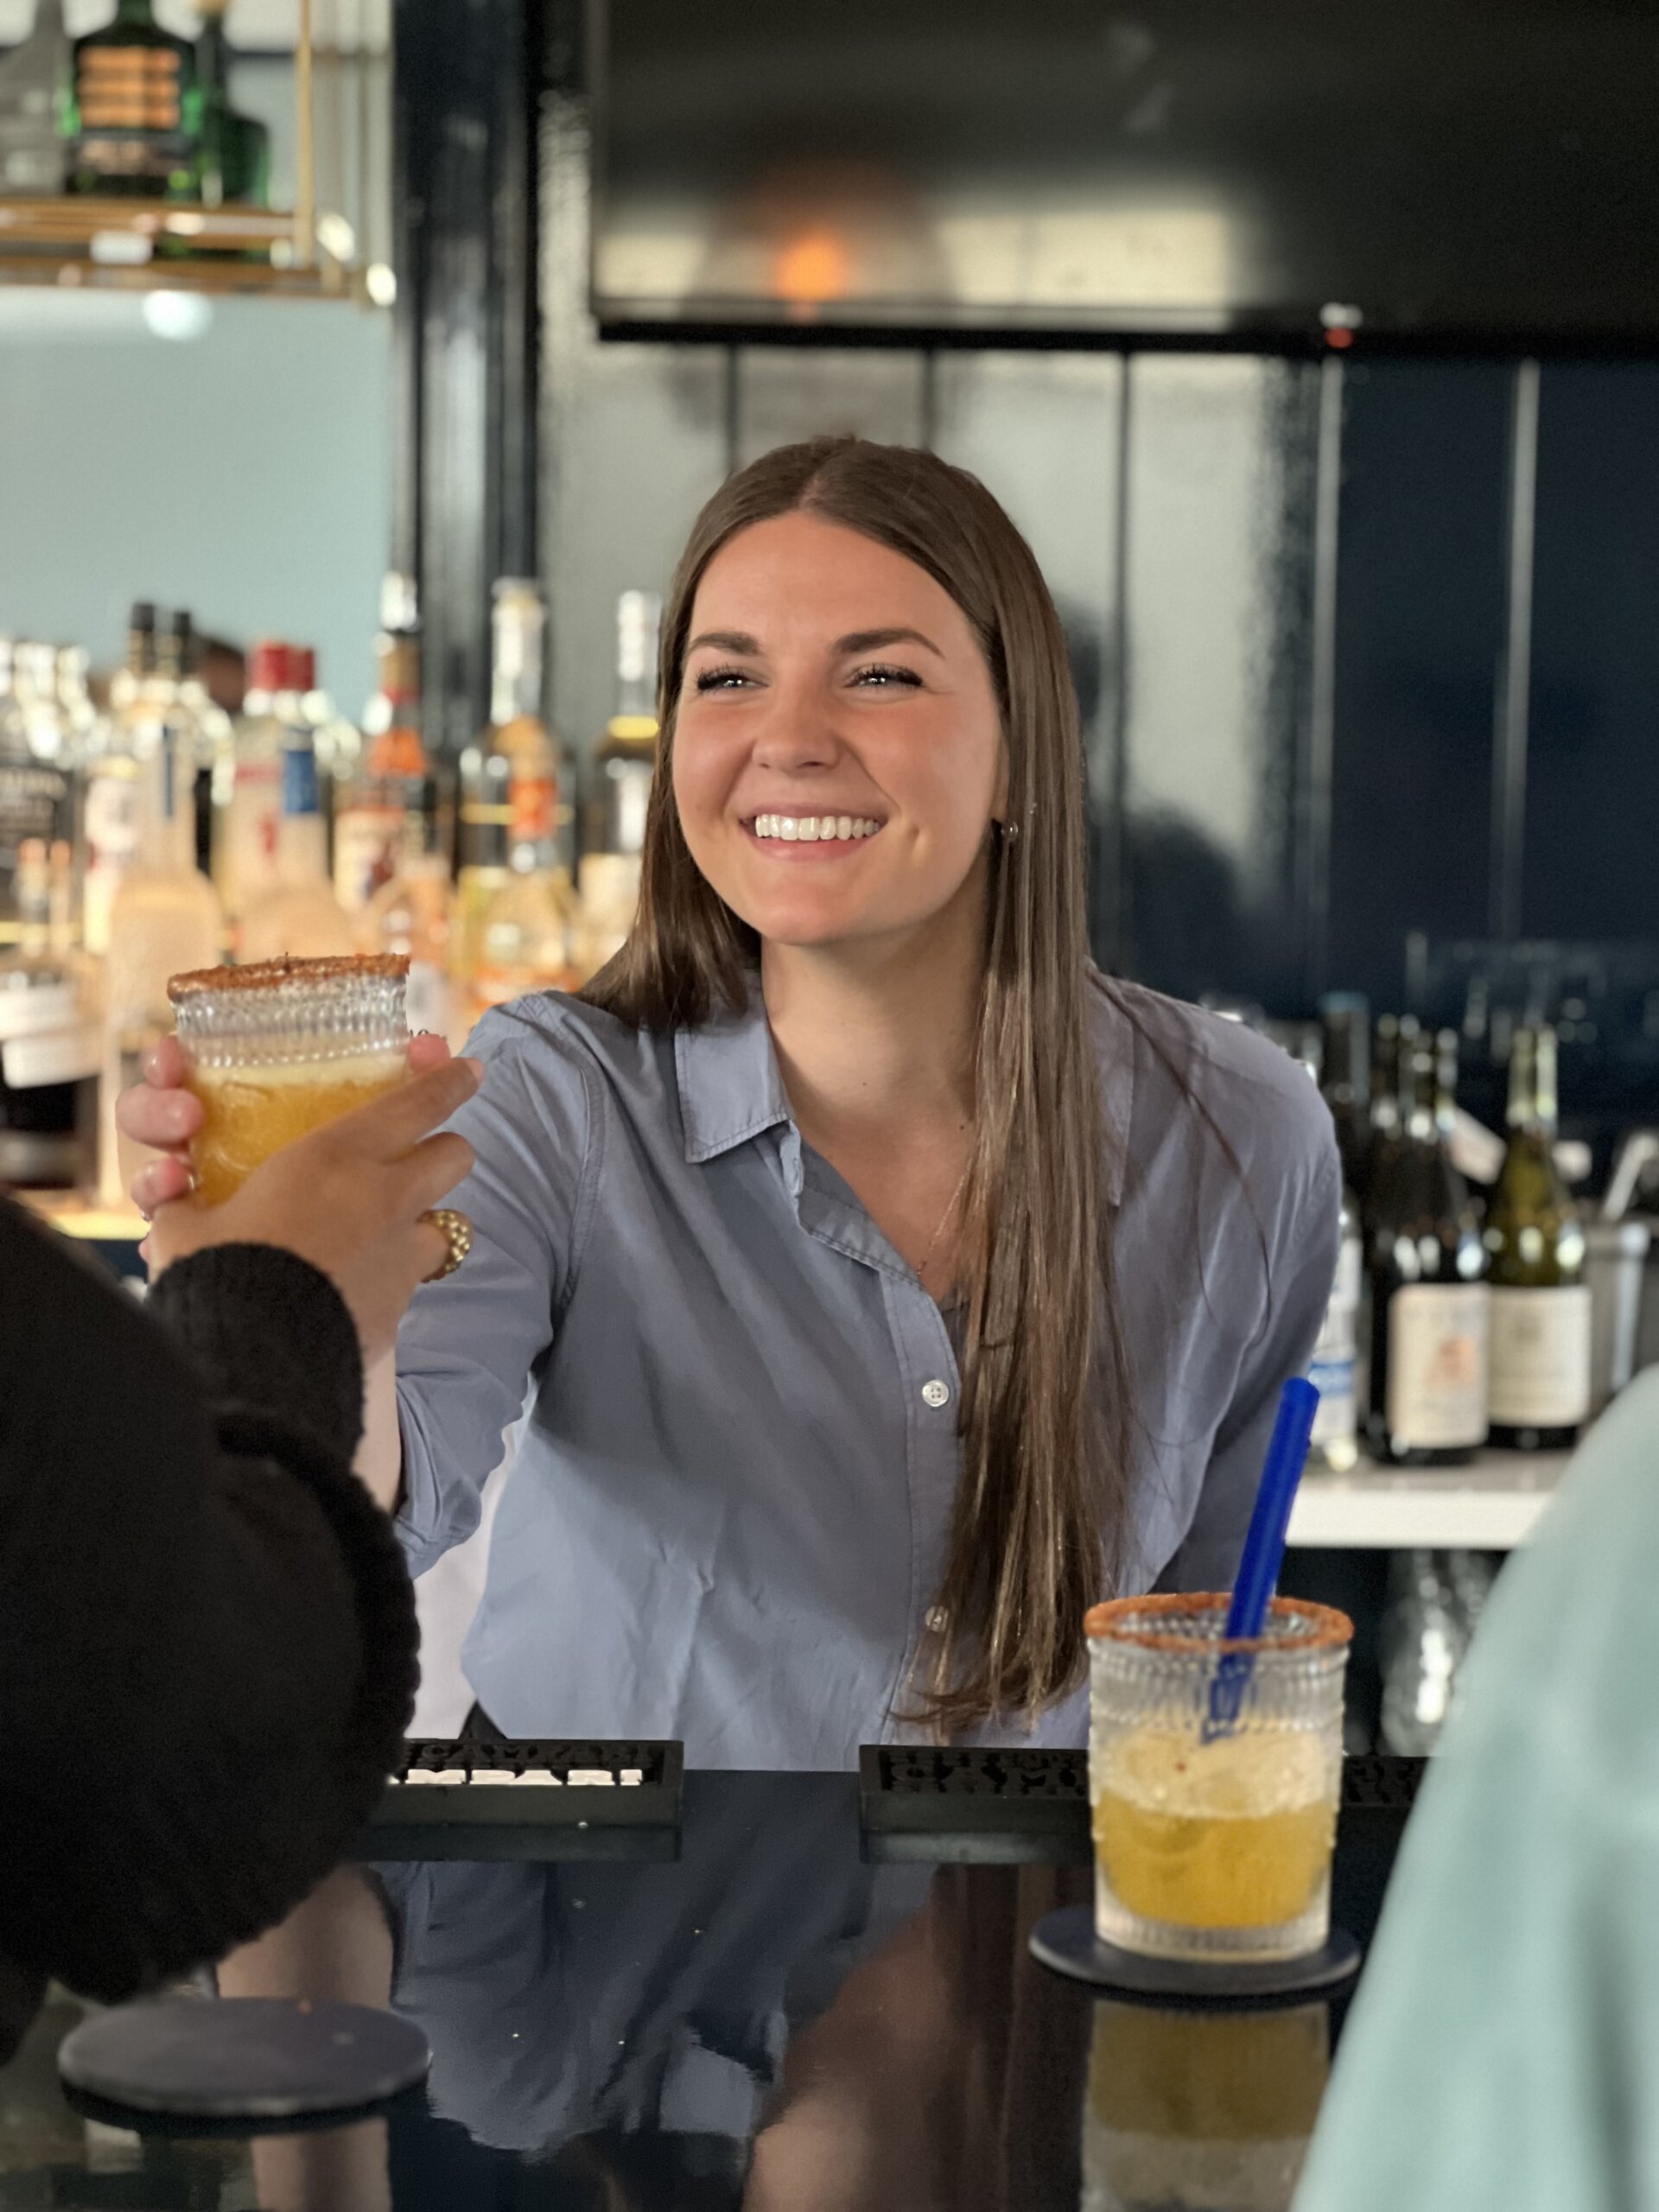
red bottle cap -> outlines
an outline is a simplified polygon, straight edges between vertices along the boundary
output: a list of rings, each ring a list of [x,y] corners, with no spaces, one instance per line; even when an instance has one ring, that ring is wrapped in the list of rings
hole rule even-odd
[[[261,639],[254,645],[249,656],[247,682],[248,689],[272,693],[283,690],[288,684],[288,660],[290,649],[280,640]]]
[[[289,687],[304,695],[316,689],[316,656],[314,647],[296,645],[290,648],[291,667]]]

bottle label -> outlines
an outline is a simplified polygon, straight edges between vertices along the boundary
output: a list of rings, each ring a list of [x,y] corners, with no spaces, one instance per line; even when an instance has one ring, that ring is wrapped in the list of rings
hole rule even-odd
[[[1385,1417],[1391,1439],[1406,1449],[1446,1449],[1478,1446],[1486,1435],[1491,1291],[1483,1284],[1408,1285],[1396,1290],[1389,1301],[1387,1324],[1389,1369]]]
[[[1592,1347],[1591,1293],[1586,1285],[1548,1287],[1496,1287],[1491,1293],[1491,1414],[1493,1422],[1516,1427],[1573,1427],[1586,1420],[1590,1408]]]
[[[555,836],[558,817],[558,787],[556,777],[536,775],[514,775],[511,785],[512,835],[514,844],[545,845]]]
[[[1320,1333],[1308,1369],[1308,1378],[1321,1394],[1312,1431],[1311,1448],[1317,1453],[1333,1445],[1351,1444],[1357,1435],[1357,1319],[1360,1292],[1361,1255],[1359,1239],[1349,1235],[1342,1239],[1335,1281]]]
[[[348,804],[335,817],[334,828],[334,880],[336,896],[349,913],[365,907],[377,891],[395,874],[405,834],[405,815],[400,807]]]
[[[441,967],[431,962],[411,960],[405,985],[405,1018],[411,1033],[426,1032],[448,1039],[451,1016],[451,995],[448,980]]]

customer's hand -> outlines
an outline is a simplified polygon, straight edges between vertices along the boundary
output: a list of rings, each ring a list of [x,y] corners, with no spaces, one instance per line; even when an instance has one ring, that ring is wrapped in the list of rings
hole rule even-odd
[[[144,1248],[153,1277],[180,1256],[215,1245],[249,1243],[284,1247],[330,1276],[356,1322],[366,1365],[391,1350],[398,1322],[415,1288],[440,1268],[449,1251],[445,1233],[422,1216],[470,1172],[473,1147],[456,1133],[429,1135],[475,1093],[483,1072],[478,1061],[447,1058],[434,1067],[279,1151],[252,1172],[233,1197],[210,1208],[178,1192],[189,1179],[182,1160],[169,1160],[143,1172],[134,1185],[149,1196],[163,1170],[172,1179],[175,1194],[155,1206]],[[127,1113],[124,1125],[136,1135],[160,1124],[156,1102],[190,1095],[153,1089],[148,1114]]]

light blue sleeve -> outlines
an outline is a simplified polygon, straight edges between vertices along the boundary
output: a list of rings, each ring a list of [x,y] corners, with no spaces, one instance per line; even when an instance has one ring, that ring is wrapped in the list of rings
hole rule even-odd
[[[486,1064],[482,1088],[452,1122],[474,1146],[475,1166],[449,1202],[472,1218],[475,1239],[466,1262],[453,1275],[417,1292],[398,1335],[397,1368],[405,1500],[396,1523],[412,1573],[418,1574],[478,1526],[480,1488],[504,1456],[505,1435],[524,1409],[533,1376],[550,1345],[574,1277],[596,1179],[597,1074],[582,1045],[568,1034],[551,1000],[494,1011],[480,1024],[467,1048]]]
[[[1229,1590],[1237,1567],[1283,1383],[1305,1372],[1322,1325],[1334,1278],[1340,1232],[1341,1170],[1329,1112],[1313,1085],[1299,1077],[1300,1090],[1291,1093],[1264,1160],[1251,1166],[1249,1198],[1258,1206],[1265,1189],[1277,1197],[1265,1225],[1268,1243],[1268,1282],[1261,1326],[1243,1358],[1234,1396],[1218,1427],[1192,1522],[1177,1552],[1159,1578],[1160,1589],[1179,1591]]]
[[[1459,1703],[1409,1827],[1294,2207],[1302,2212],[1636,2212],[1659,2196],[1659,1371],[1637,1379],[1587,1437],[1533,1544],[1505,1567],[1474,1648]]]

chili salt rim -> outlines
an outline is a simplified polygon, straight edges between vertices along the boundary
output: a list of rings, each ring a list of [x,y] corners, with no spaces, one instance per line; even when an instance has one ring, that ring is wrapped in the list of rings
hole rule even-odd
[[[303,959],[288,957],[244,965],[226,965],[175,975],[168,981],[168,996],[173,1005],[213,992],[271,992],[293,984],[327,983],[345,980],[406,981],[410,965],[409,956],[383,954],[344,956]]]
[[[1211,1638],[1150,1628],[1134,1628],[1124,1624],[1131,1616],[1167,1617],[1201,1611],[1225,1611],[1232,1601],[1226,1592],[1173,1592],[1120,1599],[1096,1605],[1085,1615],[1084,1631],[1089,1639],[1109,1638],[1147,1649],[1185,1655],[1204,1655],[1230,1651],[1293,1651],[1300,1654],[1338,1648],[1352,1641],[1353,1624],[1349,1616],[1335,1608],[1301,1599],[1277,1597],[1269,1603],[1270,1617],[1306,1619],[1313,1624],[1313,1635],[1267,1635],[1255,1638]]]

